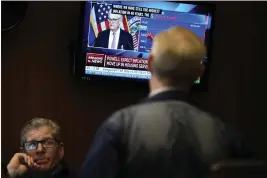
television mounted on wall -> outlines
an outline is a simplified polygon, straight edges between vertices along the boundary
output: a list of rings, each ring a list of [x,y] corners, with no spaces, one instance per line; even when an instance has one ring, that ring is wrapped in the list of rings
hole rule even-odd
[[[204,42],[207,48],[207,54],[202,62],[205,67],[204,75],[198,78],[195,82],[195,86],[207,86],[208,81],[209,65],[211,61],[212,43],[212,35],[214,24],[214,17],[215,9],[214,5],[203,2],[154,1],[86,1],[82,3],[81,21],[78,42],[76,48],[74,69],[77,77],[88,80],[96,80],[103,79],[108,80],[142,82],[149,80],[151,75],[147,69],[148,65],[147,61],[155,35],[174,26],[179,26],[187,28],[199,36]],[[113,33],[116,30],[117,35]]]

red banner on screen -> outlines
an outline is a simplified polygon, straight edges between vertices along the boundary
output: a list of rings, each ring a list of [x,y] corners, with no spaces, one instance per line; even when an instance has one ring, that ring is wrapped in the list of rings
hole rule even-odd
[[[136,58],[121,56],[110,55],[91,53],[87,53],[86,58],[86,65],[91,66],[106,67],[124,69],[142,70],[146,71],[148,68],[148,63],[147,59],[140,58]]]
[[[86,64],[88,65],[99,66],[103,66],[104,62],[104,59],[105,55],[103,54],[87,53],[86,58]]]
[[[106,67],[121,68],[128,69],[143,70],[147,70],[148,68],[148,63],[147,59],[139,58],[135,58],[122,56],[106,55],[105,65]]]

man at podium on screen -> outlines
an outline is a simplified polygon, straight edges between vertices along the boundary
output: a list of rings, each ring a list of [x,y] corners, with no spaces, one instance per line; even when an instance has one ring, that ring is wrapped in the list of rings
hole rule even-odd
[[[96,39],[94,46],[96,47],[100,47],[112,49],[118,49],[129,50],[133,50],[133,39],[131,34],[121,29],[120,26],[122,18],[122,15],[118,14],[112,14],[110,11],[108,19],[109,25],[109,29],[103,31],[99,33]]]

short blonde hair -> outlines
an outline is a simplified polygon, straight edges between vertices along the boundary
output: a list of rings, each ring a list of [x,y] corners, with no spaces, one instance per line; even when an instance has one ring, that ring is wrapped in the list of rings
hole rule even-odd
[[[154,60],[153,67],[155,75],[157,76],[159,80],[163,80],[170,84],[175,85],[175,83],[182,83],[191,84],[197,79],[199,72],[202,68],[201,62],[204,58],[206,54],[206,48],[203,42],[197,35],[190,31],[185,28],[179,27],[175,27],[160,33],[155,37],[152,47],[151,54]]]

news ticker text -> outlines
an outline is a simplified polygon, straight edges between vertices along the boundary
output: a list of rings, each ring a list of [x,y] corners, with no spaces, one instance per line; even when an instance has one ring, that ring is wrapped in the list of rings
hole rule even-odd
[[[134,6],[123,5],[113,4],[112,7],[112,13],[115,14],[127,15],[143,17],[149,18],[153,17],[150,15],[155,14],[161,14],[162,12],[162,10],[153,8],[142,7]]]

